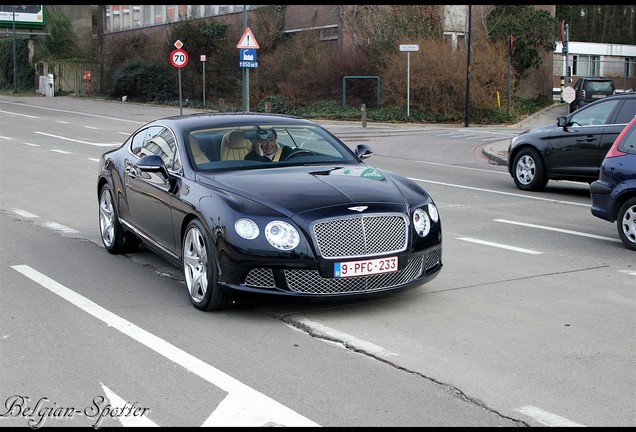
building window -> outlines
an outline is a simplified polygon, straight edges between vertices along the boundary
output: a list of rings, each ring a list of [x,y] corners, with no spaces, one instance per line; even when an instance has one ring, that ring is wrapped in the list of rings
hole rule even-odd
[[[460,32],[456,32],[446,31],[448,32],[444,32],[444,39],[452,45],[453,49],[457,49],[460,44],[465,44],[466,42],[466,38],[465,33]]]
[[[591,58],[591,62],[592,68],[590,76],[591,75],[601,75],[601,65],[600,56],[590,56]]]
[[[583,76],[592,76],[601,75],[601,60],[600,56],[596,55],[583,55],[579,54],[577,55],[573,55],[572,75]]]
[[[636,76],[635,69],[636,58],[632,57],[625,57],[625,62],[624,75],[625,77],[629,77],[631,78]]]

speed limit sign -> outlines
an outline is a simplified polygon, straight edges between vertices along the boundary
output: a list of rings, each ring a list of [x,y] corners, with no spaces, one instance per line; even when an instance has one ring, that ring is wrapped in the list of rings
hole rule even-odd
[[[186,66],[188,62],[188,56],[187,52],[181,49],[177,49],[173,50],[170,56],[170,60],[172,65],[177,68],[182,68]]]

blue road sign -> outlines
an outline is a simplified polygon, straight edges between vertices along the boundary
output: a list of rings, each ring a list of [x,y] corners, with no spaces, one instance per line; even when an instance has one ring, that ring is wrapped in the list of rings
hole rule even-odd
[[[241,49],[240,52],[240,61],[249,62],[256,62],[257,60],[257,50],[255,49]]]
[[[258,68],[257,55],[257,49],[240,49],[240,55],[239,68]]]

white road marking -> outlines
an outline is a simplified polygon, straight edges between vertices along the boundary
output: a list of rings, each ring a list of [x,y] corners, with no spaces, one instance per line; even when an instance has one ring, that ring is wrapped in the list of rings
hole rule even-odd
[[[19,116],[36,119],[40,117],[38,117],[30,115],[23,114],[6,111],[0,110],[0,113],[9,114]]]
[[[55,152],[63,154],[71,154],[71,152],[63,150],[55,149],[51,149],[52,152]]]
[[[48,222],[44,224],[42,224],[46,227],[55,231],[56,231],[68,234],[74,234],[80,232],[78,231],[73,229],[57,223],[52,222]]]
[[[86,158],[90,161],[97,162],[99,162],[99,158]]]
[[[139,416],[131,415],[121,415],[116,417],[124,427],[159,427],[157,424],[148,419],[146,415]],[[130,406],[130,404],[102,383],[100,383],[111,406],[115,408],[121,408],[127,405]],[[94,428],[98,428],[97,424]]]
[[[619,239],[580,232],[563,229],[556,228],[545,226],[526,223],[508,220],[502,219],[494,219],[494,221],[499,222],[517,225],[540,229],[545,230],[558,232],[592,238],[610,241],[615,242],[621,242],[621,240]]]
[[[636,271],[625,270],[621,270],[618,272],[633,276],[636,276]]]
[[[321,426],[276,401],[242,383],[199,359],[96,304],[87,298],[58,283],[41,273],[26,265],[14,265],[12,268],[81,309],[110,326],[207,381],[227,392],[227,401],[220,405],[223,418],[214,412],[207,421],[214,425],[248,426],[282,425],[287,426]]]
[[[95,127],[89,126],[83,126],[88,129],[96,130],[99,128]]]
[[[72,142],[96,146],[101,147],[114,147],[120,145],[118,144],[100,143],[96,143],[79,140],[74,139],[46,133],[38,131],[35,131],[34,133],[55,138]]]
[[[461,240],[479,244],[510,250],[535,255],[542,254],[543,252],[536,251],[497,243],[476,239],[464,237],[457,237],[458,240]]]
[[[574,422],[560,416],[542,410],[536,407],[532,406],[523,406],[515,410],[528,416],[545,425],[553,427],[585,427],[585,425]]]
[[[31,219],[36,218],[40,217],[39,216],[24,210],[20,209],[14,209],[16,208],[12,209],[13,212],[23,217]]]
[[[418,182],[442,185],[447,186],[492,193],[538,200],[549,202],[566,204],[589,207],[590,203],[579,203],[567,201],[551,199],[535,196],[493,190],[473,187],[462,185],[433,181],[409,177],[410,179]],[[436,163],[427,163],[429,164],[453,167],[455,168],[474,169],[476,168],[458,167],[452,165]],[[491,172],[491,170],[475,169]],[[506,174],[508,173],[500,172],[500,174]]]
[[[140,124],[144,124],[144,121],[138,121],[107,116],[94,114],[90,114],[85,112],[80,112],[61,109],[57,108],[43,107],[33,105],[29,105],[30,108],[41,109],[45,110],[61,112],[73,114],[87,116],[91,117],[108,119],[117,121],[133,123]],[[0,104],[4,103],[5,104],[15,104],[15,102],[5,101],[0,101]],[[24,115],[20,114],[8,112],[7,113],[18,115]],[[33,118],[38,118],[37,116]]]

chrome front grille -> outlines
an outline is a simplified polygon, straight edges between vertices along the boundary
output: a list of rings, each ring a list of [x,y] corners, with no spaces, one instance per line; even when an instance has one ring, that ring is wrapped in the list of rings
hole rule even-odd
[[[423,257],[419,257],[410,260],[406,268],[397,272],[376,275],[345,278],[322,278],[318,271],[300,270],[285,270],[285,276],[290,290],[295,292],[311,294],[324,294],[322,295],[349,293],[364,292],[372,292],[402,285],[407,283],[415,279],[420,276],[423,270]]]
[[[400,252],[406,249],[408,238],[408,220],[403,215],[362,215],[354,217],[328,220],[315,223],[313,227],[313,232],[319,254],[326,258],[344,258],[367,257],[375,255]]]
[[[404,269],[396,272],[383,274],[345,278],[322,278],[317,270],[284,270],[283,273],[289,290],[293,292],[317,295],[325,295],[372,292],[399,286],[409,283],[436,267],[441,261],[441,249],[437,248],[429,251],[426,255],[416,257],[410,260]],[[247,286],[277,289],[272,269],[267,268],[257,268],[250,271],[245,282]]]
[[[250,286],[260,288],[275,288],[275,282],[272,270],[269,268],[257,268],[250,271],[246,279],[245,283]]]

